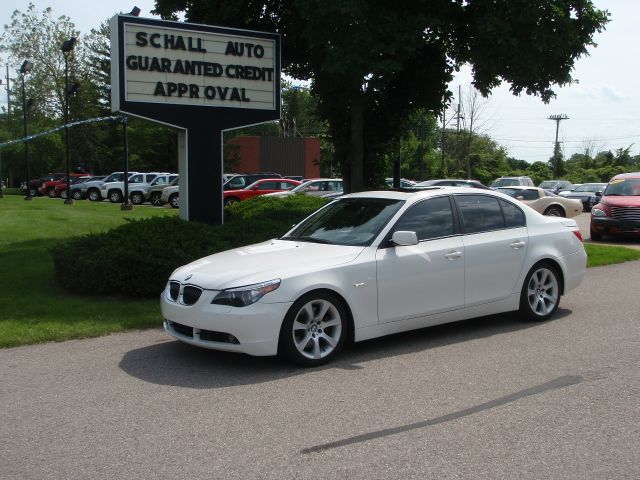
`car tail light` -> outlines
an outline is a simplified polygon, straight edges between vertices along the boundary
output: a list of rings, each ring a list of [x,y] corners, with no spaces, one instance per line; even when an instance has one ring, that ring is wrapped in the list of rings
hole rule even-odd
[[[583,238],[580,231],[578,230],[573,230],[573,234],[582,242],[583,242]]]

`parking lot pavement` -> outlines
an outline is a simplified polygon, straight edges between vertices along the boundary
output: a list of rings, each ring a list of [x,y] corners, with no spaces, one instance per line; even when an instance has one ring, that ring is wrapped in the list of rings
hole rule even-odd
[[[640,478],[640,411],[637,406],[640,393],[640,334],[637,321],[637,287],[640,283],[638,261],[617,265],[590,269],[582,286],[564,297],[556,319],[542,324],[523,323],[515,314],[492,316],[393,336],[350,346],[334,363],[318,369],[298,369],[271,358],[256,358],[197,349],[170,339],[159,328],[97,338],[0,350],[0,479],[168,478],[247,479],[406,479],[410,478],[465,479],[567,479]]]

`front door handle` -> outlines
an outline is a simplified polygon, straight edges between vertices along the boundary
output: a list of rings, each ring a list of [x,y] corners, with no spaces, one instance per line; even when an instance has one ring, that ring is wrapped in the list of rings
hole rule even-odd
[[[447,259],[452,260],[459,258],[462,256],[462,252],[457,250],[453,250],[444,255]]]
[[[510,244],[511,248],[515,249],[519,249],[525,246],[526,244],[526,242],[522,241],[515,241]]]

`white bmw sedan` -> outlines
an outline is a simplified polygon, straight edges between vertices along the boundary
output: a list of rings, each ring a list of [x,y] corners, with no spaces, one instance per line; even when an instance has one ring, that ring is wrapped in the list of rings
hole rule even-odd
[[[280,238],[208,256],[174,270],[160,298],[165,330],[176,339],[201,347],[259,355],[281,355],[301,365],[314,366],[330,361],[348,341],[359,341],[403,331],[518,309],[522,317],[539,322],[550,318],[557,309],[562,295],[580,285],[586,269],[586,255],[575,220],[544,216],[512,198],[495,191],[452,187],[436,187],[416,192],[369,192],[347,195],[318,210]]]

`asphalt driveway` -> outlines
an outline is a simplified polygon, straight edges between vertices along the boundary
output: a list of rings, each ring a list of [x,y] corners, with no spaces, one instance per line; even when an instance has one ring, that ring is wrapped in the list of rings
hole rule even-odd
[[[640,374],[640,335],[637,288],[640,283],[639,262],[590,269],[581,288],[564,297],[556,319],[542,324],[523,323],[515,314],[493,316],[398,335],[354,345],[329,366],[308,370],[298,369],[271,358],[264,359],[197,349],[169,339],[159,328],[98,338],[0,350],[0,479],[172,478],[241,479],[427,479],[561,479],[640,478]]]

